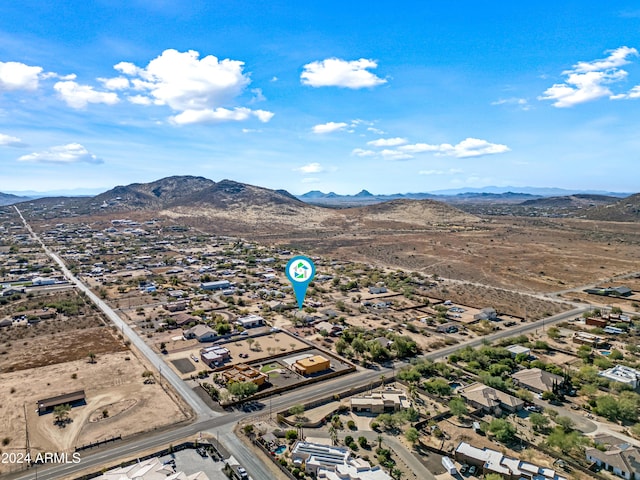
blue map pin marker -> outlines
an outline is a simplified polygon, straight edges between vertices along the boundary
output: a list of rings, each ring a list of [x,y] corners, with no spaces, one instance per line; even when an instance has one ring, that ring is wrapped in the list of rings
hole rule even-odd
[[[310,258],[303,256],[295,256],[286,264],[285,271],[287,277],[291,283],[295,294],[299,309],[302,309],[307,290],[309,284],[315,276],[315,266]]]

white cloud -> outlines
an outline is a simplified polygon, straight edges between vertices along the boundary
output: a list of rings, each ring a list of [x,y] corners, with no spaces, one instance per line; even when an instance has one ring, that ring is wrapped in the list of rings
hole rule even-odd
[[[543,100],[552,100],[555,107],[564,108],[606,97],[613,99],[626,98],[634,98],[614,94],[607,85],[622,81],[627,77],[627,72],[619,67],[630,63],[629,57],[638,56],[638,51],[634,48],[624,46],[611,51],[607,58],[588,62],[580,61],[569,70],[562,72],[566,77],[565,82],[555,84],[547,89],[538,99]]]
[[[514,105],[522,110],[526,111],[531,109],[531,105],[528,103],[527,99],[514,97],[504,99],[500,99],[491,103],[491,105],[497,106],[498,105]]]
[[[367,142],[367,145],[376,146],[374,147],[395,146],[402,145],[407,143],[407,139],[397,137],[391,138],[383,139],[383,138]]]
[[[611,96],[610,98],[614,100],[623,99],[636,99],[640,98],[640,85],[633,87],[628,93],[624,94],[620,94]]]
[[[200,59],[200,54],[195,51],[182,52],[172,49],[168,49],[154,59],[143,69],[127,62],[118,63],[114,68],[127,75],[137,77],[141,82],[133,83],[139,90],[145,90],[157,105],[167,105],[176,111],[197,110],[205,110],[223,106],[242,93],[243,89],[250,83],[249,77],[243,73],[244,62],[227,59],[219,61],[217,57],[209,55]]]
[[[27,90],[32,91],[38,88],[39,77],[43,70],[40,66],[31,66],[18,62],[0,62],[0,91]]]
[[[447,170],[421,170],[417,173],[420,175],[452,175],[459,174],[463,172],[463,170],[459,169],[449,169]]]
[[[55,83],[54,88],[58,93],[61,99],[67,103],[70,107],[78,109],[85,108],[88,103],[102,103],[112,105],[119,102],[118,94],[111,92],[104,92],[96,91],[93,87],[86,85],[81,85],[73,81],[63,81]]]
[[[315,162],[296,168],[293,170],[301,172],[305,174],[315,173],[319,173],[324,171],[324,168],[319,163]]]
[[[378,77],[367,69],[377,68],[377,62],[369,59],[362,58],[358,60],[348,61],[336,58],[330,58],[321,61],[317,61],[304,65],[301,77],[301,82],[305,85],[316,87],[335,86],[356,89],[371,87],[386,83],[388,81]]]
[[[148,106],[146,105],[151,105],[152,101],[149,97],[141,95],[135,95],[133,96],[128,96],[127,99],[129,102],[134,104]]]
[[[73,143],[61,146],[54,146],[47,150],[33,153],[19,157],[18,161],[24,162],[37,163],[62,164],[87,163],[96,164],[103,163],[103,160],[91,153],[83,146],[77,143]]]
[[[250,82],[249,75],[243,72],[244,62],[230,59],[220,60],[212,54],[201,58],[199,52],[192,50],[181,52],[174,49],[167,49],[143,68],[129,62],[121,62],[115,65],[114,69],[130,77],[130,89],[139,93],[126,98],[132,103],[140,105],[166,105],[177,113],[168,120],[175,124],[216,123],[228,121],[242,121],[255,118],[262,122],[269,122],[275,114],[265,110],[252,110],[245,107],[233,106],[237,97],[242,94]],[[250,102],[253,103],[266,100],[260,88],[250,90],[254,95]]]
[[[320,134],[330,133],[336,131],[342,130],[349,125],[343,122],[328,122],[328,123],[316,125],[312,128],[313,133]]]
[[[382,135],[386,133],[382,130],[374,127],[368,127],[367,130],[378,135]]]
[[[355,148],[357,149],[352,150],[351,155],[356,156],[363,157],[367,157],[374,156],[378,153],[377,152],[372,150],[367,150],[359,148]]]
[[[262,123],[267,122],[275,115],[271,112],[260,110],[253,110],[243,107],[238,107],[231,110],[220,107],[215,109],[186,110],[174,116],[170,117],[170,121],[175,124],[182,125],[201,123],[219,123],[227,121],[243,121],[256,116]]]
[[[397,150],[389,149],[383,149],[379,154],[384,158],[390,160],[403,160],[413,158],[413,156],[405,152]]]
[[[19,138],[12,136],[0,133],[0,146],[18,147],[22,147],[27,146]]]
[[[473,138],[468,138],[455,145],[445,144],[433,145],[422,143],[399,146],[400,151],[413,153],[434,152],[439,156],[449,156],[457,158],[462,158],[475,157],[492,154],[504,153],[511,150],[505,145],[491,143],[485,140]]]
[[[99,80],[107,90],[121,90],[128,89],[130,86],[129,80],[125,77],[119,76],[120,77],[108,78],[98,78],[98,82]]]

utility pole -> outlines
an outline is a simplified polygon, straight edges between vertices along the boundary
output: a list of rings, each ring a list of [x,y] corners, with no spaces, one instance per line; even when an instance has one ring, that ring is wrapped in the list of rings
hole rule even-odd
[[[23,409],[25,421],[26,444],[26,452],[27,458],[31,459],[30,452],[30,443],[28,429],[28,422],[26,410],[26,405],[27,404],[23,403]]]

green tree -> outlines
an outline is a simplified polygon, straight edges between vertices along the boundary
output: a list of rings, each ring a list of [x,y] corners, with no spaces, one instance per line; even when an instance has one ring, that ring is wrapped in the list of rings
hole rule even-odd
[[[604,395],[596,398],[596,412],[601,415],[610,420],[615,420],[618,415],[618,402],[614,396],[610,395]]]
[[[448,405],[452,415],[456,416],[459,418],[461,418],[468,414],[468,410],[465,402],[461,397],[456,397],[451,400]]]
[[[96,363],[96,354],[92,352],[88,353],[89,363],[93,364]]]
[[[306,408],[303,406],[305,405],[299,404],[292,406],[289,410],[289,415],[293,415],[297,418],[295,419],[302,419]]]
[[[54,423],[59,425],[64,424],[67,420],[69,416],[71,409],[71,404],[61,404],[63,405],[58,405],[54,407],[53,411],[54,419]]]
[[[292,442],[298,438],[298,434],[296,430],[290,429],[292,430],[287,430],[285,433],[285,438],[290,442]]]
[[[417,429],[413,427],[410,427],[405,433],[405,437],[407,441],[409,441],[413,446],[418,440],[420,435]]]
[[[534,413],[529,414],[529,420],[534,430],[538,431],[542,431],[546,429],[551,421],[547,417],[540,413]]]
[[[567,454],[578,449],[587,442],[586,437],[582,437],[580,433],[576,431],[567,432],[560,426],[554,428],[547,438],[547,443],[550,447],[559,449],[563,453]]]
[[[488,427],[488,430],[495,435],[496,438],[499,442],[506,443],[514,439],[516,432],[516,427],[509,422],[503,419],[498,418],[491,421]]]
[[[572,431],[575,425],[572,419],[568,417],[564,416],[560,416],[556,417],[555,422],[561,427],[562,427],[565,432],[569,432]]]
[[[256,393],[258,389],[258,385],[252,382],[248,381],[249,382],[234,382],[227,386],[229,393],[235,397],[241,399],[245,398]]]

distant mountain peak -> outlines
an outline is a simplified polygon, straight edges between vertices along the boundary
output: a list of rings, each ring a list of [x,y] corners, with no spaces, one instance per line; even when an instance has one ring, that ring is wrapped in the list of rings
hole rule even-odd
[[[356,197],[371,197],[375,196],[365,189],[362,190],[354,196]]]

